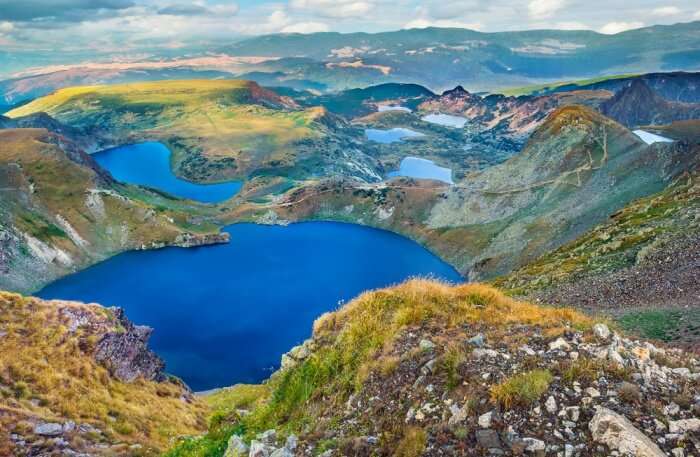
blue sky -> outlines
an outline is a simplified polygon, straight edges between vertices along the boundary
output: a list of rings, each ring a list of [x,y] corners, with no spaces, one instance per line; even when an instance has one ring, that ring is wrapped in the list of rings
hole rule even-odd
[[[695,0],[650,1],[606,0],[362,0],[197,0],[193,1],[173,0],[0,0],[0,49],[93,48],[103,50],[137,51],[147,45],[177,48],[191,45],[232,41],[243,36],[281,32],[354,31],[374,32],[426,26],[462,27],[485,31],[519,30],[541,28],[574,29],[588,29],[606,33],[613,33],[649,25],[700,20],[700,4]]]

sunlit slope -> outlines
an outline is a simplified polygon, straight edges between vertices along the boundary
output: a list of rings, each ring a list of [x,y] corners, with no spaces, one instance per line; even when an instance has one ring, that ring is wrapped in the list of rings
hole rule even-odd
[[[173,244],[185,245],[197,240],[203,241],[218,231],[210,223],[189,221],[192,215],[203,217],[209,209],[201,205],[172,198],[151,190],[119,184],[95,165],[91,158],[66,138],[44,129],[0,129],[0,251],[0,288],[25,292],[35,290],[46,282],[124,250]]]
[[[317,108],[301,109],[292,101],[260,87],[254,82],[238,80],[188,80],[184,81],[163,81],[107,86],[88,86],[63,89],[12,111],[7,115],[14,117],[44,111],[70,126],[94,130],[97,135],[111,137],[115,145],[147,139],[164,141],[173,151],[175,172],[194,180],[218,180],[245,176],[254,171],[287,166],[294,167],[296,163],[314,152],[298,144],[305,140],[321,139],[326,133],[326,125],[320,121],[326,114],[325,110]]]

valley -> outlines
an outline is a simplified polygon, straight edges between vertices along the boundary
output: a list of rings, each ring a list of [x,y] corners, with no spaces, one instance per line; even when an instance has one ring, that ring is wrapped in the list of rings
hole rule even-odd
[[[205,457],[516,455],[571,457],[616,455],[692,457],[698,446],[700,320],[699,250],[700,102],[697,73],[678,55],[696,46],[697,23],[644,28],[614,35],[554,30],[486,34],[469,30],[428,28],[376,34],[282,34],[243,40],[203,57],[72,65],[36,70],[0,84],[8,110],[0,121],[0,389],[0,455],[63,455]]]

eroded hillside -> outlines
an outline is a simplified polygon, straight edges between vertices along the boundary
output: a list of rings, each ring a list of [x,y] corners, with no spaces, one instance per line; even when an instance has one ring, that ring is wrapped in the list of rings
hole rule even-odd
[[[125,250],[151,248],[167,245],[193,245],[225,241],[225,236],[219,235],[216,226],[207,221],[211,209],[191,202],[174,199],[152,190],[119,184],[72,141],[60,134],[43,129],[0,129],[0,272],[0,284],[3,288],[19,291],[32,291],[54,279]]]

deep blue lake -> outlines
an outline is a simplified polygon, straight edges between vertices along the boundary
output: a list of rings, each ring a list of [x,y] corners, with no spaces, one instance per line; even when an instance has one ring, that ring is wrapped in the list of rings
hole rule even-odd
[[[459,283],[463,280],[453,268],[415,242],[390,232],[349,224],[326,222],[308,222],[283,227],[238,223],[225,229],[232,235],[230,244],[189,249],[175,248],[124,253],[51,284],[38,293],[39,297],[69,299],[122,307],[133,322],[155,327],[150,346],[166,361],[167,371],[181,377],[196,391],[243,382],[258,382],[268,377],[272,368],[276,368],[283,353],[310,336],[313,321],[324,312],[337,309],[339,302],[352,299],[364,290],[392,285],[413,276],[430,276]]]
[[[146,142],[137,144],[113,148],[95,153],[91,156],[103,167],[110,171],[114,178],[122,182],[146,186],[158,189],[176,196],[202,202],[213,203],[224,201],[232,197],[240,190],[242,183],[238,182],[232,182],[213,184],[198,184],[180,179],[172,173],[170,163],[171,152],[164,144],[156,142]]]

